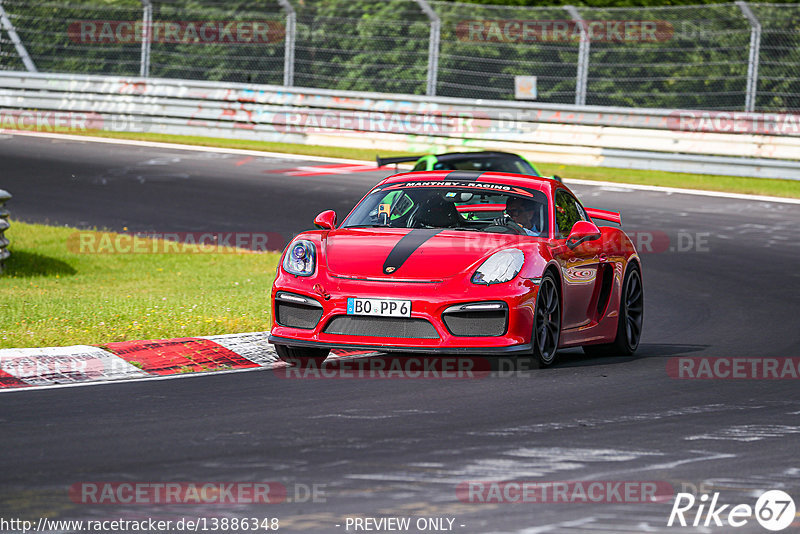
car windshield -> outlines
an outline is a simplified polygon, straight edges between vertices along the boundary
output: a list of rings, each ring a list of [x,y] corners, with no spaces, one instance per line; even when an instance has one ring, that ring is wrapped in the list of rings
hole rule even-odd
[[[538,236],[546,236],[548,232],[548,215],[547,198],[541,191],[490,183],[482,184],[477,182],[468,186],[447,186],[442,182],[411,182],[403,184],[388,184],[373,191],[358,205],[342,224],[342,228],[373,227],[406,228],[445,228],[468,231]]]
[[[537,172],[523,159],[513,156],[493,156],[491,157],[482,157],[478,158],[468,157],[461,159],[446,159],[438,161],[434,164],[433,170],[465,170],[488,171],[522,174],[529,175],[538,176]]]

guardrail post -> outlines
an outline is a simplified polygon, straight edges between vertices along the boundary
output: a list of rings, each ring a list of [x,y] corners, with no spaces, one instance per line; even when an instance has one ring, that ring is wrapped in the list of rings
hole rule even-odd
[[[28,72],[38,72],[36,67],[27,50],[18,35],[15,28],[4,9],[2,4],[2,0],[0,0],[0,23],[2,27],[8,34],[15,48]]]
[[[149,77],[152,34],[152,5],[151,0],[141,0],[143,9],[142,22],[142,44],[141,49],[140,72],[140,77]]]
[[[423,12],[428,16],[431,25],[430,28],[428,62],[426,96],[435,96],[437,87],[438,64],[440,45],[441,21],[437,14],[430,6],[426,0],[416,0]]]
[[[739,0],[736,3],[751,26],[747,80],[745,112],[754,112],[757,89],[760,48],[761,34],[762,27],[758,19],[745,1]]]
[[[4,231],[9,228],[8,218],[9,212],[5,209],[4,205],[6,201],[13,197],[5,190],[0,190],[0,273],[3,273],[3,268],[4,260],[9,257],[10,253],[7,247],[9,243],[8,239],[4,235]]]
[[[564,8],[569,14],[574,22],[578,22],[581,36],[579,45],[579,49],[576,81],[575,104],[581,106],[585,105],[588,79],[589,53],[590,51],[590,41],[587,29],[583,19],[575,7],[567,4]]]
[[[295,45],[296,37],[296,13],[289,0],[277,0],[286,13],[285,45],[284,64],[284,75],[283,86],[294,86],[294,80]]]

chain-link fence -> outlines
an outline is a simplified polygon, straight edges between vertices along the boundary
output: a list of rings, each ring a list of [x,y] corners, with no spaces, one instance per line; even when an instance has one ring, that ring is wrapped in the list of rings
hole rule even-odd
[[[218,2],[191,0],[105,0],[66,2],[62,0],[0,0],[0,69],[130,75],[290,85],[318,88],[448,96],[478,99],[514,99],[520,82],[537,102],[612,106],[772,111],[800,110],[800,4],[756,4],[744,3],[636,8],[529,7],[465,4],[439,0],[237,0]]]
[[[127,75],[273,84],[283,84],[286,14],[277,2],[250,2],[200,3],[189,1],[162,1],[118,0],[79,2],[20,0],[1,0],[1,5],[37,70],[43,72]],[[7,31],[0,30],[0,58],[3,70],[26,70],[22,54]]]
[[[425,94],[430,22],[415,0],[375,1],[342,1],[326,2],[308,1],[294,3],[297,14],[297,34],[295,64],[295,81],[298,86],[412,94]]]

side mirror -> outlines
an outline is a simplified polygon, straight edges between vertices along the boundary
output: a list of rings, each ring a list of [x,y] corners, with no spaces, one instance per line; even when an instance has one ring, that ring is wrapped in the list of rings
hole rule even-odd
[[[601,233],[598,227],[594,223],[587,221],[577,221],[574,225],[566,242],[567,246],[571,249],[575,248],[583,242],[595,240],[601,238]]]
[[[335,228],[337,220],[335,211],[331,210],[326,210],[321,213],[315,218],[314,223],[318,228],[331,230]]]

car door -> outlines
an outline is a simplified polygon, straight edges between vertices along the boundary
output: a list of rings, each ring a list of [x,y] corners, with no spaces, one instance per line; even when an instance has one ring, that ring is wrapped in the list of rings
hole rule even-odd
[[[600,259],[597,247],[593,242],[584,242],[571,249],[565,243],[574,224],[580,220],[591,221],[576,198],[566,190],[558,188],[554,196],[555,220],[555,236],[560,245],[554,250],[554,257],[560,266],[563,282],[563,296],[562,329],[576,328],[588,324],[591,319],[590,307],[597,283],[597,276]]]

